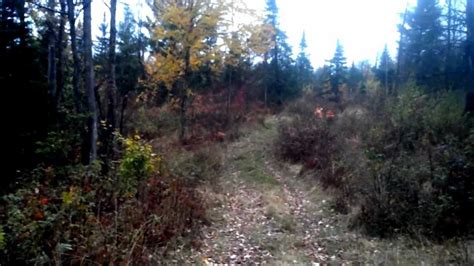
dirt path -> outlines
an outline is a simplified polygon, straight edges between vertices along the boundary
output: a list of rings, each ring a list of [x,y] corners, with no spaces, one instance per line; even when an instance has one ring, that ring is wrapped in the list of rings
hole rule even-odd
[[[464,247],[418,243],[406,238],[387,240],[372,238],[359,234],[348,229],[348,220],[350,216],[338,214],[331,209],[329,192],[323,192],[313,179],[299,177],[301,166],[285,164],[275,159],[273,155],[272,144],[277,134],[278,119],[270,116],[265,122],[265,126],[247,131],[240,139],[226,146],[222,173],[214,185],[205,187],[205,194],[211,204],[209,211],[211,225],[203,228],[202,238],[198,245],[185,255],[183,262],[188,263],[209,265],[216,264],[262,264],[281,265],[296,264],[315,265],[328,263],[338,265],[344,264],[409,265],[444,265],[463,260],[466,255]]]
[[[254,131],[227,147],[225,163],[226,168],[220,180],[219,188],[215,195],[216,199],[220,199],[212,211],[214,220],[213,225],[204,229],[204,237],[201,249],[195,254],[195,258],[205,263],[299,263],[324,262],[337,259],[337,254],[330,254],[322,244],[320,237],[327,236],[327,231],[332,229],[330,225],[330,219],[324,213],[328,207],[326,200],[318,199],[318,186],[311,186],[297,177],[302,167],[285,165],[274,159],[272,155],[271,144],[276,134],[276,118],[272,117],[265,122],[266,126],[261,130]]]

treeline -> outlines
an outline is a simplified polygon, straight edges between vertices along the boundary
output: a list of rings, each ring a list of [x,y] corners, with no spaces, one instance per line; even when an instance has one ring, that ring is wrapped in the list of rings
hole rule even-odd
[[[472,92],[474,84],[473,59],[473,18],[474,14],[473,1],[447,1],[442,7],[436,0],[418,1],[416,8],[405,10],[399,28],[400,33],[399,48],[396,55],[390,55],[386,46],[378,60],[373,67],[365,61],[357,65],[353,64],[349,67],[344,56],[342,45],[338,42],[334,56],[326,65],[315,72],[316,88],[322,94],[330,91],[337,101],[340,94],[345,93],[349,97],[354,97],[354,93],[365,94],[370,86],[371,79],[380,82],[384,89],[386,95],[395,95],[406,84],[415,84],[430,92],[436,92],[448,90],[463,90],[467,92]],[[466,102],[466,111],[472,111],[472,99]]]
[[[9,153],[13,161],[8,168],[8,178],[1,179],[5,185],[11,181],[17,170],[30,168],[45,160],[37,152],[39,141],[75,137],[68,154],[63,154],[64,163],[70,160],[89,164],[98,158],[107,158],[113,153],[112,140],[114,131],[126,133],[126,110],[131,99],[146,99],[146,103],[161,103],[174,100],[180,107],[181,140],[186,141],[188,124],[187,111],[197,94],[221,92],[226,95],[226,117],[230,116],[230,105],[235,97],[244,95],[247,100],[260,101],[266,106],[278,106],[312,84],[313,71],[305,50],[307,45],[303,35],[299,56],[294,60],[284,32],[279,28],[276,1],[268,1],[264,15],[259,15],[246,8],[243,2],[226,1],[155,1],[149,4],[154,16],[147,20],[136,19],[129,7],[124,8],[124,21],[116,22],[117,2],[112,0],[107,10],[109,21],[103,21],[99,27],[101,34],[95,38],[92,34],[91,13],[91,2],[60,1],[1,1],[1,84],[16,107],[19,111],[9,117],[12,121],[11,135],[13,146]],[[241,23],[242,17],[252,18],[251,22]]]

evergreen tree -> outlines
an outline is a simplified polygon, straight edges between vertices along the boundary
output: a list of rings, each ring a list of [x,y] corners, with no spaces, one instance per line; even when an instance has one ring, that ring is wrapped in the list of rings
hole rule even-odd
[[[298,86],[301,90],[302,89],[310,85],[311,85],[312,80],[313,68],[306,52],[307,45],[306,40],[305,32],[303,32],[303,33],[300,44],[300,51],[296,60],[296,64],[298,73]]]
[[[387,93],[391,93],[395,83],[396,66],[390,55],[388,50],[387,45],[385,45],[384,50],[380,58],[380,62],[376,69],[375,70],[375,75],[377,78],[382,84],[386,92]]]
[[[265,22],[273,29],[272,39],[273,47],[264,58],[270,59],[270,64],[267,66],[266,85],[269,89],[268,97],[279,105],[281,105],[285,97],[291,97],[297,93],[296,88],[296,72],[294,68],[294,61],[291,57],[293,52],[287,42],[287,35],[279,28],[278,21],[278,8],[275,0],[267,0],[266,12],[267,14]]]
[[[95,51],[94,56],[94,62],[96,73],[96,79],[104,81],[106,77],[107,73],[108,49],[109,44],[108,31],[108,25],[106,21],[106,16],[104,12],[103,20],[99,26],[100,34],[97,38],[97,45],[93,47]]]
[[[145,75],[145,72],[142,55],[146,45],[147,41],[140,31],[137,23],[129,7],[127,5],[124,10],[124,19],[119,25],[117,34],[118,36],[118,48],[116,70],[117,87],[119,95],[122,100],[119,108],[120,114],[118,119],[119,123],[120,132],[123,132],[124,128],[124,114],[129,97],[140,90],[141,90],[139,79]]]
[[[330,66],[326,65],[322,67],[318,68],[315,72],[314,77],[315,75],[315,91],[316,91],[318,95],[323,95],[326,91],[330,90],[330,83],[331,71]]]
[[[364,79],[362,71],[358,68],[356,66],[353,62],[352,64],[348,74],[347,82],[349,97],[353,98],[359,91],[359,90]]]
[[[0,179],[0,191],[5,190],[17,174],[16,170],[31,166],[36,162],[35,149],[35,143],[43,138],[49,126],[49,100],[45,68],[41,64],[41,59],[45,56],[44,51],[40,49],[39,42],[31,33],[28,24],[30,20],[30,15],[25,5],[25,1],[11,0],[2,0],[0,4],[0,87],[2,91],[2,99],[8,102],[3,111],[5,117],[4,126],[8,128],[5,139],[10,143],[4,152],[7,157],[5,172]],[[10,110],[12,106],[16,107]]]
[[[401,30],[405,32],[406,40],[404,56],[405,68],[405,73],[408,77],[413,75],[418,85],[426,87],[432,90],[439,88],[442,83],[442,67],[443,49],[444,49],[442,41],[443,29],[441,23],[441,9],[438,4],[438,0],[418,0],[417,5],[414,11],[408,14],[407,26]]]
[[[334,98],[334,101],[339,102],[340,100],[341,89],[341,85],[346,82],[346,69],[347,71],[346,63],[346,59],[344,56],[344,52],[343,48],[338,39],[335,52],[333,58],[329,60],[330,66],[330,76],[331,92]]]

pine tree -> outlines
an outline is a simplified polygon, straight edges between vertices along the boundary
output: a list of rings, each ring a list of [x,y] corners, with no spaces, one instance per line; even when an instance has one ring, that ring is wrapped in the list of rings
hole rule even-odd
[[[0,191],[5,190],[18,174],[16,170],[31,166],[35,159],[36,142],[40,140],[46,134],[49,124],[49,105],[48,92],[45,68],[41,64],[41,60],[45,55],[39,46],[39,41],[30,31],[29,22],[31,18],[25,7],[25,1],[11,0],[2,0],[0,4],[0,87],[2,91],[2,99],[9,104],[4,104],[3,114],[7,114],[3,123],[5,127],[5,140],[9,140],[4,153],[8,154],[7,159],[0,183]]]
[[[275,0],[267,0],[266,13],[267,13],[265,22],[272,28],[272,34],[271,38],[272,42],[272,49],[265,55],[265,62],[269,59],[270,63],[266,66],[267,70],[265,87],[269,88],[269,99],[274,101],[278,105],[282,104],[284,98],[294,96],[297,92],[297,75],[294,66],[294,61],[291,57],[293,52],[287,42],[287,35],[279,28],[278,19],[278,8]]]
[[[409,13],[406,27],[402,29],[406,37],[405,51],[404,53],[405,71],[408,76],[413,75],[418,85],[434,90],[439,89],[443,77],[442,67],[443,49],[444,49],[442,41],[443,29],[441,23],[441,9],[438,4],[438,0],[418,0],[417,6],[413,12]]]
[[[364,79],[362,72],[353,62],[348,72],[347,84],[349,91],[348,90],[349,96],[349,97],[353,98],[359,91],[357,90],[359,90]]]
[[[377,78],[382,84],[384,88],[386,93],[389,94],[392,92],[393,88],[395,85],[395,80],[396,68],[395,63],[392,59],[389,53],[387,45],[385,45],[384,50],[380,58],[380,62],[376,69],[375,70],[375,74]]]
[[[107,75],[108,48],[109,46],[108,29],[108,25],[106,21],[106,15],[104,12],[103,20],[99,26],[100,35],[96,37],[97,41],[97,45],[93,47],[95,51],[94,56],[94,63],[96,72],[95,79],[104,81]]]
[[[301,90],[302,89],[311,85],[312,81],[313,68],[306,52],[307,45],[306,40],[305,32],[303,32],[302,37],[300,43],[300,51],[296,60],[296,64],[298,73],[297,72],[298,78],[298,86]]]
[[[128,100],[132,95],[138,93],[142,88],[138,80],[145,75],[145,71],[142,58],[142,52],[145,48],[147,41],[137,27],[137,23],[129,7],[125,5],[124,14],[124,19],[119,25],[117,34],[118,38],[118,47],[116,71],[117,87],[121,100],[119,115],[119,124],[120,132],[124,133],[124,113],[127,106]]]
[[[330,76],[331,92],[334,97],[334,101],[339,102],[341,93],[340,88],[342,84],[346,81],[346,69],[347,71],[346,63],[346,59],[344,56],[344,52],[343,47],[338,39],[336,46],[336,49],[333,58],[329,60],[330,66]]]

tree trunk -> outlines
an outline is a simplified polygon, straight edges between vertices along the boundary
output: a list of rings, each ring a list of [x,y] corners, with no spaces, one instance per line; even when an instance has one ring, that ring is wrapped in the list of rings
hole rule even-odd
[[[117,35],[116,26],[116,14],[117,0],[111,0],[110,5],[110,12],[111,16],[110,23],[110,38],[109,42],[108,65],[108,69],[109,73],[108,78],[108,91],[107,89],[108,101],[107,116],[110,132],[111,134],[117,128],[116,115],[115,111],[116,107],[116,93],[117,89],[116,84],[116,75],[115,71],[116,65],[116,33]]]
[[[124,135],[124,116],[127,105],[128,99],[128,94],[125,94],[122,99],[121,111],[120,112],[120,124],[119,126],[120,134]]]
[[[54,104],[56,101],[55,97],[57,93],[56,90],[57,90],[56,63],[56,44],[55,21],[55,13],[54,15],[55,1],[53,0],[49,0],[48,3],[47,19],[46,22],[47,26],[48,46],[48,83],[51,102],[53,108],[53,112],[55,115],[56,111]]]
[[[58,53],[57,70],[58,70],[57,75],[57,89],[55,97],[55,106],[56,110],[59,106],[59,103],[61,99],[64,87],[64,72],[65,74],[64,59],[65,59],[64,52],[65,44],[64,39],[64,35],[66,20],[66,0],[60,0],[60,8],[61,12],[60,17],[60,23],[58,32],[58,36],[56,45]]]
[[[92,37],[91,28],[92,30],[91,21],[91,4],[92,0],[83,0],[84,23],[84,34],[83,38],[84,44],[84,65],[85,79],[84,83],[88,101],[88,109],[89,121],[88,125],[89,150],[89,159],[88,163],[90,164],[97,159],[97,149],[98,127],[97,106],[95,94],[94,89],[94,74],[92,52]]]
[[[73,84],[74,101],[77,113],[83,113],[82,102],[82,95],[80,87],[80,81],[81,65],[77,47],[77,40],[75,22],[75,6],[73,0],[67,0],[67,6],[68,18],[70,30],[70,36],[71,48],[73,59],[73,81],[72,86]]]

